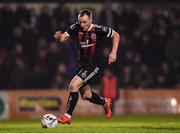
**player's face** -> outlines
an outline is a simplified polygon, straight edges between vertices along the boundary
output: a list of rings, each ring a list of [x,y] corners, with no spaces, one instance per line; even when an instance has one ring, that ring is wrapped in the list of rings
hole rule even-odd
[[[92,22],[92,18],[91,18],[86,15],[82,16],[83,17],[78,16],[78,21],[81,27],[84,31],[87,31],[90,27]]]

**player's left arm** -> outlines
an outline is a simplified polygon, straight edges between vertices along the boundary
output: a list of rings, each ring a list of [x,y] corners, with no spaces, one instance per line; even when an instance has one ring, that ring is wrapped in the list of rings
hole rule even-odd
[[[113,38],[113,44],[111,52],[109,55],[108,63],[110,64],[116,61],[117,57],[117,52],[120,40],[120,35],[115,31],[113,31],[112,40]]]

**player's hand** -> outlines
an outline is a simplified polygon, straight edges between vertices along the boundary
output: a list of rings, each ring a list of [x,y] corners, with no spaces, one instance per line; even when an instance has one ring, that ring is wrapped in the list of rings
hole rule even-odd
[[[60,40],[62,35],[62,32],[61,31],[57,31],[56,33],[55,31],[54,37],[55,39]]]
[[[109,56],[108,63],[109,64],[110,64],[116,61],[117,56],[116,53],[111,52]]]

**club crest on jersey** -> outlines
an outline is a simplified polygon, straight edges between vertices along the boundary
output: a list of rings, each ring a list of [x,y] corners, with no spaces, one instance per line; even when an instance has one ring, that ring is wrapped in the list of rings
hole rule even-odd
[[[94,33],[91,34],[91,39],[94,40],[96,39],[96,34]]]

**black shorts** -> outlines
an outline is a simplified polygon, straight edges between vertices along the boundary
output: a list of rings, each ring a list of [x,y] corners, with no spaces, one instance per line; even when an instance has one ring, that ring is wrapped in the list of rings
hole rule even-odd
[[[97,75],[99,71],[99,67],[97,66],[82,66],[84,67],[80,67],[77,72],[77,74],[84,82],[85,83],[89,83],[90,82],[92,78],[95,78],[93,77]]]

